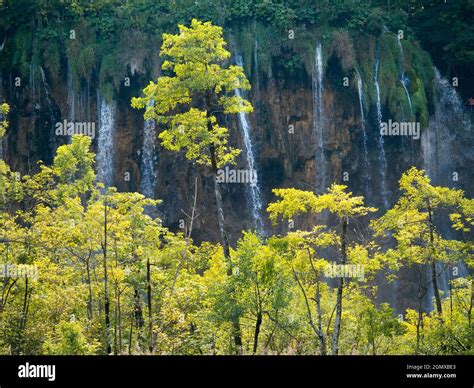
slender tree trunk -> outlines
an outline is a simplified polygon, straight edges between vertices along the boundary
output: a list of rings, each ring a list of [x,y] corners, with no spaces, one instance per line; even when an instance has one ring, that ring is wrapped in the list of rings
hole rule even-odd
[[[440,316],[442,316],[442,305],[438,285],[436,265],[436,259],[434,243],[434,228],[432,216],[432,212],[431,207],[428,200],[428,204],[429,228],[430,239],[431,259],[431,265],[432,281],[433,287],[436,303],[437,311]]]
[[[103,259],[104,281],[104,312],[105,316],[106,338],[106,348],[107,354],[110,354],[112,350],[111,348],[110,327],[110,304],[108,292],[108,283],[107,260],[107,203],[105,198],[104,203],[104,232],[103,255]]]
[[[224,251],[224,255],[229,264],[228,269],[228,275],[232,275],[232,271],[230,263],[230,248],[228,239],[227,234],[225,228],[225,219],[224,215],[222,197],[218,181],[217,180],[217,171],[218,173],[217,163],[214,146],[210,145],[211,162],[213,175],[215,196],[216,200],[217,211],[219,230],[220,230],[221,242],[223,246]]]
[[[335,326],[332,341],[332,354],[337,355],[339,351],[339,341],[341,322],[342,313],[343,307],[342,303],[343,299],[344,277],[341,276],[337,293],[336,307]],[[347,218],[342,219],[341,242],[341,264],[345,265],[347,260],[346,249],[347,220]]]
[[[418,311],[418,316],[416,328],[416,342],[415,355],[418,355],[420,346],[421,337],[420,333],[423,319],[422,313],[422,309],[421,300],[420,301]]]
[[[29,286],[29,279],[27,275],[25,278],[25,289],[24,293],[23,304],[19,321],[17,336],[17,340],[15,345],[13,349],[13,354],[18,356],[21,352],[23,340],[23,333],[26,326],[28,310]]]
[[[212,143],[209,148],[214,184],[215,195],[216,199],[218,221],[220,232],[222,247],[223,245],[224,255],[228,265],[227,272],[227,276],[232,276],[232,267],[230,253],[230,247],[225,227],[225,220],[223,208],[222,197],[218,181],[217,180],[218,164],[215,146]],[[235,317],[232,321],[233,333],[237,354],[242,354],[242,339],[239,318]],[[208,94],[206,97],[206,106],[208,121],[208,132],[213,132],[212,125],[210,119],[211,98]]]
[[[321,351],[321,355],[327,355],[326,340],[322,326],[322,315],[321,304],[320,283],[318,279],[316,287],[315,301],[317,310],[318,328],[318,336],[320,341]]]
[[[114,316],[114,355],[117,355],[118,353],[118,326],[117,328],[118,320],[118,315],[117,302],[115,303]],[[115,288],[115,293],[116,299],[117,301],[118,289],[117,284]]]
[[[90,259],[89,257],[86,261],[86,270],[87,276],[88,290],[89,296],[87,309],[88,317],[91,320],[93,316],[93,299],[91,282],[90,263]]]
[[[257,352],[258,342],[261,324],[262,324],[262,314],[260,310],[257,315],[257,318],[255,328],[254,336],[253,353],[254,354]]]
[[[148,346],[149,352],[151,353],[153,352],[153,348],[152,327],[153,327],[152,322],[152,299],[151,276],[151,267],[149,257],[147,260],[147,297],[148,319],[148,342],[149,340]]]
[[[119,350],[119,354],[123,353],[122,352],[123,347],[122,340],[122,326],[121,307],[121,302],[120,298],[121,294],[120,290],[118,290],[117,303],[117,307],[118,315],[117,320],[118,318],[118,330]]]
[[[470,303],[468,311],[468,325],[470,329],[470,339],[468,342],[468,349],[472,349],[472,344],[474,344],[474,330],[472,322],[472,314],[474,303],[474,281],[472,278],[471,280],[471,294]]]
[[[133,338],[133,329],[135,318],[135,311],[133,311],[130,321],[129,341],[128,350],[128,354],[131,355],[131,351]]]

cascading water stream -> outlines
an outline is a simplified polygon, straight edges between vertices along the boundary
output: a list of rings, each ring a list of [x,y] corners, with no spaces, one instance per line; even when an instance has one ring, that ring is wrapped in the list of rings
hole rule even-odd
[[[323,97],[323,73],[322,46],[320,42],[316,46],[315,60],[313,65],[312,78],[313,104],[313,127],[316,143],[316,152],[315,156],[316,166],[316,187],[318,191],[322,191],[326,189],[326,169],[327,171],[324,149],[325,151],[324,120]]]
[[[254,67],[255,81],[255,85],[253,88],[255,94],[254,96],[254,100],[258,102],[259,100],[260,81],[259,78],[259,70],[258,49],[258,41],[256,37],[255,36],[254,45]]]
[[[423,132],[421,138],[421,144],[423,159],[423,167],[433,185],[452,186],[452,173],[456,170],[452,156],[458,148],[455,143],[455,134],[464,131],[471,132],[471,122],[463,108],[462,102],[454,87],[445,79],[441,77],[439,72],[435,67],[435,86],[437,98],[435,112],[431,118],[428,126]],[[441,263],[437,263],[437,268],[440,291],[449,292],[449,274]],[[433,310],[433,302],[434,292],[431,282],[423,303],[423,310],[428,311]],[[452,231],[450,224],[440,225],[441,230],[446,238],[450,238]],[[464,277],[469,274],[463,262],[457,264],[460,276]],[[427,279],[431,279],[431,270],[427,265],[426,272]]]
[[[410,113],[413,114],[413,111],[411,98],[408,90],[409,82],[409,78],[405,72],[404,63],[404,54],[403,47],[401,43],[400,37],[401,36],[397,35],[397,40],[399,48],[400,54],[400,81],[406,95],[410,110]]]
[[[386,174],[388,165],[387,164],[383,135],[380,131],[381,130],[383,117],[382,113],[381,96],[379,82],[378,78],[379,66],[379,62],[378,53],[376,49],[375,53],[374,64],[374,84],[376,92],[376,99],[377,121],[378,126],[377,127],[379,133],[378,138],[379,154],[379,158],[381,169],[381,187],[382,191],[381,193],[385,210],[389,207],[387,198],[388,194]]]
[[[115,123],[116,103],[114,102],[109,103],[104,99],[102,99],[99,94],[97,100],[99,108],[98,116],[99,118],[98,139],[97,165],[97,181],[104,183],[105,187],[112,186],[114,181],[113,174],[113,167],[115,152]]]
[[[410,110],[410,113],[413,114],[413,111],[411,99],[407,86],[409,85],[409,79],[405,72],[403,73],[401,77],[400,81],[402,85],[406,95]]]
[[[4,142],[7,135],[7,133],[6,132],[2,138],[0,138],[0,160],[4,159],[6,153],[4,149]],[[4,101],[3,100],[3,75],[1,69],[0,72],[0,103],[1,105]],[[0,113],[0,120],[2,120],[4,119]]]
[[[253,146],[250,134],[251,129],[246,112],[239,112],[238,116],[244,144],[244,150],[249,172],[254,177],[253,181],[249,186],[249,192],[251,203],[251,211],[255,226],[257,231],[262,232],[263,230],[263,221],[261,215],[261,211],[263,206],[261,196],[261,191],[259,185],[254,153]],[[236,65],[243,67],[243,61],[241,56],[236,51],[235,55]],[[235,89],[234,92],[236,96],[242,98],[242,91],[239,89]]]
[[[368,157],[368,142],[365,117],[364,108],[363,83],[359,72],[357,70],[357,80],[359,103],[361,119],[361,124],[363,136],[363,142],[364,164],[364,176],[365,190],[365,194],[367,197],[370,191],[369,189],[370,171]]]
[[[451,178],[452,174],[455,170],[452,156],[455,151],[453,144],[455,138],[455,134],[462,128],[466,131],[470,130],[470,121],[463,109],[462,102],[456,91],[449,83],[446,79],[442,78],[438,70],[435,67],[435,85],[437,97],[437,102],[435,112],[431,118],[427,129],[422,133],[421,140],[421,144],[423,155],[423,167],[434,184],[445,185],[452,183]]]
[[[68,60],[67,75],[67,94],[68,116],[68,120],[72,122],[76,121],[75,120],[75,95],[73,87],[73,76],[70,64]]]
[[[154,192],[157,175],[155,166],[157,158],[156,151],[156,126],[155,121],[151,119],[144,120],[143,141],[141,153],[141,177],[140,190],[142,194],[149,198],[154,198]]]
[[[56,143],[55,142],[54,137],[55,133],[54,129],[55,117],[53,106],[53,103],[50,96],[50,92],[46,78],[46,76],[43,68],[41,66],[39,67],[45,98],[47,103],[49,114],[49,125],[51,126],[51,130],[49,136],[49,142],[52,144]]]
[[[40,71],[43,87],[49,110],[51,115],[53,115],[52,100],[51,102],[50,94],[46,79],[45,73],[42,67],[40,65]]]

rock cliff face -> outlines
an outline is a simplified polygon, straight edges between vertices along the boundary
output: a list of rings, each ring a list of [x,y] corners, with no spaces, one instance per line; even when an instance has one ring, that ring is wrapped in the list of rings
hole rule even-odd
[[[271,190],[278,187],[293,187],[319,191],[333,182],[346,183],[354,193],[366,196],[368,203],[382,209],[395,202],[399,176],[410,166],[426,167],[437,183],[463,188],[471,197],[474,191],[471,167],[474,157],[473,138],[470,122],[454,89],[434,70],[430,58],[415,42],[397,39],[397,34],[386,32],[378,37],[335,32],[329,35],[309,34],[295,37],[294,41],[284,37],[272,37],[261,32],[236,28],[230,38],[235,41],[234,56],[241,55],[244,67],[252,85],[249,96],[255,111],[246,117],[262,201],[263,233],[285,231],[285,226],[271,227],[264,210],[273,197]],[[152,173],[143,165],[154,166],[153,176],[148,176],[155,197],[164,200],[157,213],[171,230],[178,230],[180,221],[191,208],[195,182],[197,182],[197,217],[194,227],[194,240],[219,240],[212,182],[208,171],[185,160],[183,155],[172,154],[161,147],[155,138],[155,144],[142,144],[151,140],[145,136],[143,114],[130,108],[130,99],[160,72],[155,48],[146,67],[143,55],[135,57],[131,54],[124,58],[127,71],[118,87],[104,99],[105,105],[114,103],[113,118],[107,116],[98,91],[105,83],[92,69],[90,79],[75,86],[67,58],[62,64],[59,77],[54,78],[42,64],[30,64],[29,79],[17,76],[16,69],[2,69],[1,95],[12,105],[9,134],[3,145],[7,160],[13,169],[26,173],[34,171],[38,160],[50,163],[58,146],[67,142],[69,137],[55,134],[55,124],[64,120],[94,123],[96,130],[94,146],[97,153],[105,152],[98,147],[100,136],[111,136],[112,157],[105,158],[112,172],[112,184],[125,191],[139,190],[145,174]],[[247,184],[223,184],[226,221],[232,242],[239,238],[240,231],[254,227],[249,188]],[[390,121],[419,123],[421,131],[419,136],[380,136],[379,123]],[[232,129],[231,143],[245,149],[241,118],[235,116],[226,123]],[[247,169],[248,161],[243,151],[235,168]],[[296,227],[309,226],[316,219],[297,219]],[[104,134],[104,120],[112,120],[113,133]]]

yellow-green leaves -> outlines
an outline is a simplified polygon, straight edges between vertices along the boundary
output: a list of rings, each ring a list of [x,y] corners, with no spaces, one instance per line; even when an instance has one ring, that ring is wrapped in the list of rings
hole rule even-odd
[[[169,150],[176,152],[184,150],[187,159],[205,165],[211,165],[211,149],[213,150],[217,167],[233,163],[240,151],[228,146],[229,130],[219,124],[215,113],[226,114],[250,113],[253,109],[250,103],[235,93],[235,89],[249,90],[250,85],[241,67],[227,64],[231,53],[225,49],[226,43],[222,36],[222,28],[213,25],[209,22],[203,23],[194,19],[189,27],[179,25],[179,34],[164,34],[161,55],[164,59],[162,66],[163,74],[156,82],[152,82],[143,90],[144,96],[132,99],[132,107],[140,109],[146,108],[145,119],[152,119],[161,125],[162,130],[159,136],[164,147]]]
[[[429,179],[423,170],[419,170],[413,167],[402,175],[400,182],[401,195],[397,203],[381,217],[370,224],[376,236],[393,237],[397,241],[396,253],[399,259],[412,263],[422,264],[434,260],[445,262],[455,262],[461,259],[460,253],[468,247],[460,241],[446,239],[439,231],[435,221],[443,217],[449,218],[454,229],[465,232],[469,231],[472,224],[472,200],[464,198],[464,193],[460,190],[432,185]]]
[[[329,188],[327,193],[317,196],[314,193],[291,188],[289,189],[277,189],[273,190],[276,196],[282,198],[278,201],[270,204],[267,209],[270,214],[270,219],[275,223],[280,215],[284,219],[289,219],[296,215],[311,212],[316,214],[321,212],[327,210],[341,218],[343,217],[362,216],[375,211],[375,208],[364,206],[364,198],[361,196],[352,196],[352,192],[346,192],[347,186],[334,184]]]
[[[91,144],[91,140],[88,136],[74,135],[70,144],[61,146],[57,149],[57,154],[54,159],[53,172],[58,178],[59,182],[58,189],[67,195],[73,195],[82,194],[89,190],[92,190],[95,177],[95,173],[93,168],[94,160],[94,154],[89,149]]]
[[[5,134],[6,130],[8,126],[8,122],[5,118],[4,120],[0,121],[0,140]],[[9,105],[5,103],[1,104],[0,105],[0,118],[7,115],[9,112]]]
[[[203,22],[193,19],[190,27],[179,25],[179,34],[175,35],[169,34],[163,34],[163,44],[161,50],[161,54],[169,58],[163,65],[164,70],[173,69],[176,64],[181,64],[190,62],[203,63],[211,63],[220,62],[230,57],[230,53],[225,48],[226,43],[222,38],[223,31],[221,27],[212,25],[210,22]]]
[[[276,202],[271,203],[267,208],[270,220],[275,224],[279,216],[283,219],[291,219],[294,215],[298,215],[304,213],[315,210],[317,202],[317,198],[315,194],[311,192],[299,190],[292,188],[287,189],[274,189],[273,193],[281,199]]]

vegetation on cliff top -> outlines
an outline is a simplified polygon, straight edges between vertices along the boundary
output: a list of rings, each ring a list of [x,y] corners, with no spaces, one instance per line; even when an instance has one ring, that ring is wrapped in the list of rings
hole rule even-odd
[[[401,176],[398,202],[381,217],[373,216],[376,209],[366,204],[364,197],[351,194],[346,186],[334,184],[322,194],[290,188],[273,190],[277,199],[266,208],[272,222],[288,223],[288,232],[264,238],[254,231],[245,231],[234,249],[227,244],[223,228],[221,244],[206,242],[199,245],[192,240],[192,216],[181,233],[174,233],[163,226],[160,218],[150,216],[146,210],[161,203],[134,192],[122,193],[97,183],[90,137],[75,135],[69,144],[58,147],[52,166],[40,165],[39,173],[21,177],[0,159],[0,255],[3,259],[0,307],[0,353],[5,354],[436,354],[473,354],[473,322],[474,292],[472,276],[460,276],[464,264],[473,268],[471,230],[474,223],[474,202],[460,190],[434,186],[424,172],[412,167]],[[164,124],[162,143],[171,150],[187,149],[189,158],[201,161],[215,172],[216,166],[231,162],[237,150],[228,151],[228,130],[219,126],[222,116],[212,115],[212,108],[218,101],[226,114],[251,110],[245,99],[231,97],[233,87],[249,86],[241,68],[227,65],[221,27],[195,21],[190,28],[180,26],[181,34],[164,36],[163,53],[167,56],[163,66],[168,73],[144,89],[145,96],[134,100],[136,107],[147,108],[145,115]],[[379,302],[376,276],[393,282],[402,267],[429,266],[431,277],[418,279],[417,305],[396,316],[390,305]],[[335,222],[312,224],[308,229],[294,228],[296,218],[309,214],[330,213]],[[439,286],[440,268],[448,273],[450,288],[445,296]],[[431,285],[436,309],[428,312],[422,306]],[[448,223],[455,238],[443,235],[439,222]],[[219,205],[220,194],[216,188],[219,221],[224,229],[223,209]],[[8,114],[8,105],[1,105],[1,116]],[[8,122],[2,121],[2,133]]]
[[[263,60],[262,67],[266,72],[265,60],[274,65],[274,57],[282,57],[280,61],[287,71],[299,66],[298,54],[306,65],[311,61],[303,59],[309,50],[294,50],[294,46],[303,45],[313,41],[312,52],[316,40],[330,35],[333,30],[348,30],[354,35],[361,33],[367,36],[378,36],[386,29],[395,33],[401,29],[410,43],[421,37],[425,48],[430,50],[433,42],[438,55],[442,46],[448,49],[436,58],[441,58],[450,65],[442,66],[450,73],[469,77],[468,69],[472,64],[472,39],[468,32],[472,27],[464,15],[470,9],[467,1],[456,2],[460,6],[449,4],[442,7],[427,1],[377,1],[365,2],[293,0],[289,1],[221,0],[217,5],[215,1],[156,1],[144,0],[125,2],[119,0],[83,1],[44,1],[10,0],[3,3],[0,21],[6,36],[6,55],[1,59],[3,68],[9,68],[25,77],[29,76],[30,64],[42,66],[54,81],[62,76],[60,70],[67,62],[73,75],[73,86],[77,90],[85,84],[98,86],[105,97],[110,98],[118,92],[120,84],[124,77],[138,73],[149,77],[153,72],[155,54],[158,50],[159,42],[155,43],[164,32],[175,32],[177,23],[189,23],[193,17],[229,27],[236,26],[249,27],[250,36],[243,37],[242,46],[247,62],[251,57],[247,51],[252,46],[254,38],[265,44],[260,44],[259,51]],[[439,23],[435,31],[462,31],[462,35],[437,33],[431,37],[421,32],[419,26]],[[409,71],[412,85],[420,84],[415,77],[426,83],[424,71]],[[288,40],[288,30],[294,30],[298,38],[293,42]],[[461,91],[467,92],[466,85],[461,83]],[[246,69],[249,75],[250,68],[248,61]],[[442,23],[449,18],[450,23]]]

